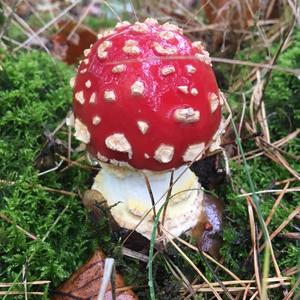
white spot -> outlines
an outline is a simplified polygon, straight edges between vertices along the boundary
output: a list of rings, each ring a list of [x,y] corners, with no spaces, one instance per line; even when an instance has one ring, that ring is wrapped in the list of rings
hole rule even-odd
[[[88,80],[85,82],[85,86],[88,88],[92,87],[91,86],[91,82],[92,81]]]
[[[200,143],[198,144],[190,145],[185,152],[183,156],[183,160],[186,162],[197,160],[198,160],[202,157],[204,149],[205,149],[205,143]]]
[[[176,47],[170,47],[164,48],[163,46],[156,42],[153,43],[154,48],[159,54],[168,55],[176,54],[177,52],[177,51]]]
[[[163,75],[165,76],[175,72],[175,67],[173,66],[166,66],[164,67],[163,67],[161,71],[162,75]]]
[[[118,22],[115,27],[117,29],[122,29],[131,25],[131,23],[127,21],[122,21],[124,22]]]
[[[157,25],[158,23],[158,21],[156,19],[152,18],[146,18],[144,22],[145,23],[148,25]]]
[[[126,69],[126,65],[122,64],[118,64],[120,65],[117,65],[112,68],[112,72],[115,73],[120,73],[125,71]]]
[[[108,54],[106,50],[112,46],[112,42],[107,40],[103,42],[98,46],[97,52],[98,56],[100,59],[104,59],[106,58]]]
[[[175,36],[174,32],[170,31],[161,31],[159,34],[160,37],[165,40],[169,40],[175,37]]]
[[[101,39],[105,36],[103,34],[99,33],[98,35],[97,33],[97,38],[100,39]]]
[[[127,40],[125,43],[124,47],[122,48],[125,53],[132,54],[139,54],[140,52],[140,50],[138,46],[138,42],[134,40]]]
[[[69,82],[71,88],[74,88],[75,84],[75,77],[72,77]]]
[[[116,96],[114,91],[110,90],[106,90],[104,93],[104,99],[108,102],[112,102],[116,100]]]
[[[105,139],[105,143],[107,147],[108,148],[114,151],[125,153],[129,153],[128,154],[130,160],[132,157],[132,149],[130,144],[124,135],[125,134],[120,133],[116,133],[109,136]]]
[[[110,158],[109,163],[118,167],[120,167],[128,169],[135,170],[134,168],[125,161],[119,161],[115,159],[111,159]],[[118,175],[122,177],[123,176],[124,176],[122,172],[120,170],[120,173]]]
[[[115,30],[111,29],[107,30],[106,29],[103,33],[103,37],[107,37],[111,35],[116,33]]]
[[[97,152],[97,157],[100,161],[107,162],[108,160],[108,158],[100,153],[101,152]]]
[[[177,31],[181,34],[183,34],[183,30],[176,25],[174,24],[172,24],[168,22],[167,22],[163,24],[162,27],[164,29],[168,31]]]
[[[198,90],[196,88],[192,88],[191,90],[191,94],[194,96],[198,95]]]
[[[177,86],[178,90],[185,94],[188,94],[189,93],[188,88],[188,86],[178,86],[178,88]]]
[[[160,162],[164,163],[168,163],[172,160],[174,153],[174,147],[169,145],[162,144],[156,149],[155,153],[154,158],[155,159]]]
[[[192,74],[196,72],[196,68],[192,65],[186,65],[186,69],[188,73]]]
[[[148,26],[145,24],[140,22],[136,22],[132,27],[133,31],[141,33],[146,33],[150,30],[148,30]]]
[[[96,93],[92,93],[89,100],[89,103],[95,103],[96,101]]]
[[[144,153],[144,157],[147,159],[151,158],[150,157],[147,153]]]
[[[149,126],[146,122],[142,121],[137,121],[137,123],[138,127],[142,134],[145,134],[148,130]]]
[[[89,49],[85,49],[84,51],[84,55],[85,57],[88,56],[91,50]]]
[[[211,112],[214,113],[218,107],[219,105],[219,101],[218,96],[214,93],[209,93],[209,95],[208,96],[211,108]]]
[[[101,122],[101,118],[97,115],[93,117],[92,121],[93,125],[97,125]]]
[[[200,112],[195,110],[194,109],[190,107],[191,108],[177,109],[175,110],[174,114],[175,120],[180,122],[187,123],[191,123],[199,121],[200,117]]]
[[[83,63],[87,65],[89,63],[89,59],[87,58],[83,60]]]
[[[85,68],[81,70],[80,73],[81,74],[82,74],[86,73],[87,69],[88,68]]]
[[[144,91],[144,85],[142,81],[138,80],[136,81],[135,81],[133,85],[131,87],[131,94],[134,95],[142,95]]]
[[[108,54],[106,51],[101,51],[103,52],[99,51],[97,53],[99,58],[102,59],[103,59],[107,58]]]
[[[194,41],[192,44],[193,47],[201,51],[203,51],[205,49],[201,41]]]
[[[205,63],[206,64],[211,65],[211,58],[210,58],[208,53],[207,51],[203,51],[203,54],[197,53],[195,54],[195,58],[200,61]]]
[[[74,136],[80,141],[86,144],[88,144],[90,141],[90,137],[91,137],[86,125],[83,124],[79,119],[75,119],[75,131]]]
[[[83,91],[78,91],[80,92],[75,93],[75,98],[79,103],[83,105],[85,103],[85,99],[84,96]]]

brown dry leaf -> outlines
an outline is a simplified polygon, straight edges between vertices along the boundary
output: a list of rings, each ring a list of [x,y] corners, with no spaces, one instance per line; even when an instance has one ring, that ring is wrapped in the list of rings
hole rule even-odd
[[[53,44],[52,54],[58,58],[64,61],[68,64],[73,64],[78,62],[83,53],[83,51],[96,41],[97,37],[96,33],[89,28],[83,25],[79,25],[72,21],[60,21],[58,24],[60,31],[54,35],[50,38]]]
[[[193,228],[192,233],[192,237],[196,239],[197,243],[197,246],[200,251],[207,252],[211,255],[215,257],[219,257],[219,250],[221,246],[222,242],[222,238],[221,234],[223,221],[222,222],[223,208],[223,204],[221,200],[207,194],[205,194],[203,201],[203,206],[204,210],[199,217],[199,221],[197,225]]]
[[[53,293],[51,300],[65,300],[82,299],[97,300],[98,295],[103,276],[104,270],[105,257],[104,253],[100,250],[96,250],[92,257],[82,266],[65,282]],[[117,274],[115,275],[116,298],[118,300],[137,300],[138,298],[130,288],[131,287],[126,288],[121,275]],[[111,285],[109,285],[104,299],[108,300],[112,299]]]

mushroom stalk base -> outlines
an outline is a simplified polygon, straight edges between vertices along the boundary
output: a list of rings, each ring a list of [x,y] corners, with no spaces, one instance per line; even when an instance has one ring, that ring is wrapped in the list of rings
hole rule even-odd
[[[160,172],[140,171],[124,167],[117,167],[105,163],[101,163],[102,168],[96,176],[92,189],[96,190],[102,194],[108,205],[111,209],[111,214],[119,226],[131,230],[135,230],[147,238],[150,239],[153,228],[154,220],[154,214],[166,203],[167,197],[167,193],[170,184],[171,172]],[[166,206],[166,211],[160,215],[160,224],[172,235],[176,237],[194,227],[202,210],[203,192],[195,174],[189,169],[186,170],[186,165],[174,171],[173,180],[174,183],[172,189],[171,196]],[[152,200],[145,180],[145,176],[148,178],[155,203],[155,209],[153,209]]]

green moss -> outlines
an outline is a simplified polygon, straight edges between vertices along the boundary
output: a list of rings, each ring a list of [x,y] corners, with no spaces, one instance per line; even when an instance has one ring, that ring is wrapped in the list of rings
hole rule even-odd
[[[293,75],[291,75],[282,72],[274,71],[271,78],[270,82],[267,87],[265,95],[265,101],[267,112],[269,112],[269,118],[268,116],[269,125],[274,137],[278,137],[284,135],[288,132],[300,127],[300,103],[298,99],[300,99],[300,79]],[[295,69],[299,67],[300,63],[300,34],[298,31],[293,38],[290,47],[281,54],[277,63],[283,67]]]
[[[0,196],[1,200],[0,205],[1,212],[11,219],[15,223],[39,238],[35,241],[30,239],[14,226],[1,219],[0,226],[0,276],[4,282],[12,282],[22,269],[22,266],[32,254],[33,256],[28,265],[27,281],[46,279],[51,280],[51,289],[72,273],[92,252],[96,245],[95,233],[92,228],[94,224],[90,224],[78,198],[63,196],[45,191],[40,185],[48,186],[53,188],[70,190],[83,189],[90,174],[73,168],[63,174],[49,174],[38,178],[38,171],[34,166],[35,159],[43,145],[44,141],[41,137],[46,129],[52,131],[64,117],[71,104],[71,93],[68,82],[74,71],[61,63],[52,60],[48,55],[38,52],[22,53],[16,57],[6,57],[3,63],[3,70],[0,75],[0,165],[1,183]],[[45,235],[67,205],[68,208],[51,232],[45,242],[40,241]],[[70,184],[70,178],[77,179]],[[8,181],[15,181],[11,186]]]
[[[233,192],[229,186],[223,187],[225,188],[220,195],[226,200],[225,211],[224,242],[221,251],[224,261],[224,266],[229,266],[231,271],[244,278],[250,278],[253,273],[253,261],[250,259],[246,260],[252,247],[248,215],[246,198],[237,196],[242,190],[250,191],[244,171],[244,167],[232,162],[231,167],[233,183],[236,192]],[[256,187],[256,191],[282,188],[274,185],[275,181],[289,177],[289,173],[285,169],[263,157],[259,157],[249,161],[249,170]],[[272,242],[274,252],[278,263],[282,271],[297,265],[297,260],[299,256],[299,243],[295,241],[290,241],[277,235]],[[299,193],[288,193],[283,198],[280,205],[276,210],[268,227],[270,234],[276,230],[294,209],[300,205],[300,197]],[[266,194],[259,194],[259,205],[264,219],[266,219],[278,195],[268,193]],[[281,299],[277,291],[270,291],[270,295],[275,299]],[[283,231],[294,231],[292,221]],[[272,261],[270,267],[270,276],[276,276]],[[291,142],[290,148],[299,143],[299,139]],[[257,229],[261,230],[257,217],[255,217]],[[263,259],[263,252],[260,255],[261,262]]]

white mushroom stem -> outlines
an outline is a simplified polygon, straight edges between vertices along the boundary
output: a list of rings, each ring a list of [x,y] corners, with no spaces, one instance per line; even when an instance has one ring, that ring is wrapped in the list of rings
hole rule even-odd
[[[171,171],[163,172],[138,171],[128,167],[118,167],[105,163],[101,163],[102,168],[95,179],[92,189],[99,191],[106,200],[113,217],[120,227],[126,228],[130,230],[135,230],[150,239],[154,223],[154,212],[151,197],[145,181],[144,174],[148,178],[154,198],[156,213],[166,202],[171,175]],[[184,172],[186,165],[174,171],[174,181],[176,180],[172,188],[172,192],[167,207],[163,227],[174,236],[178,236],[194,227],[197,222],[202,209],[203,192],[194,173],[189,168]],[[161,223],[163,214],[160,215],[160,221]]]

